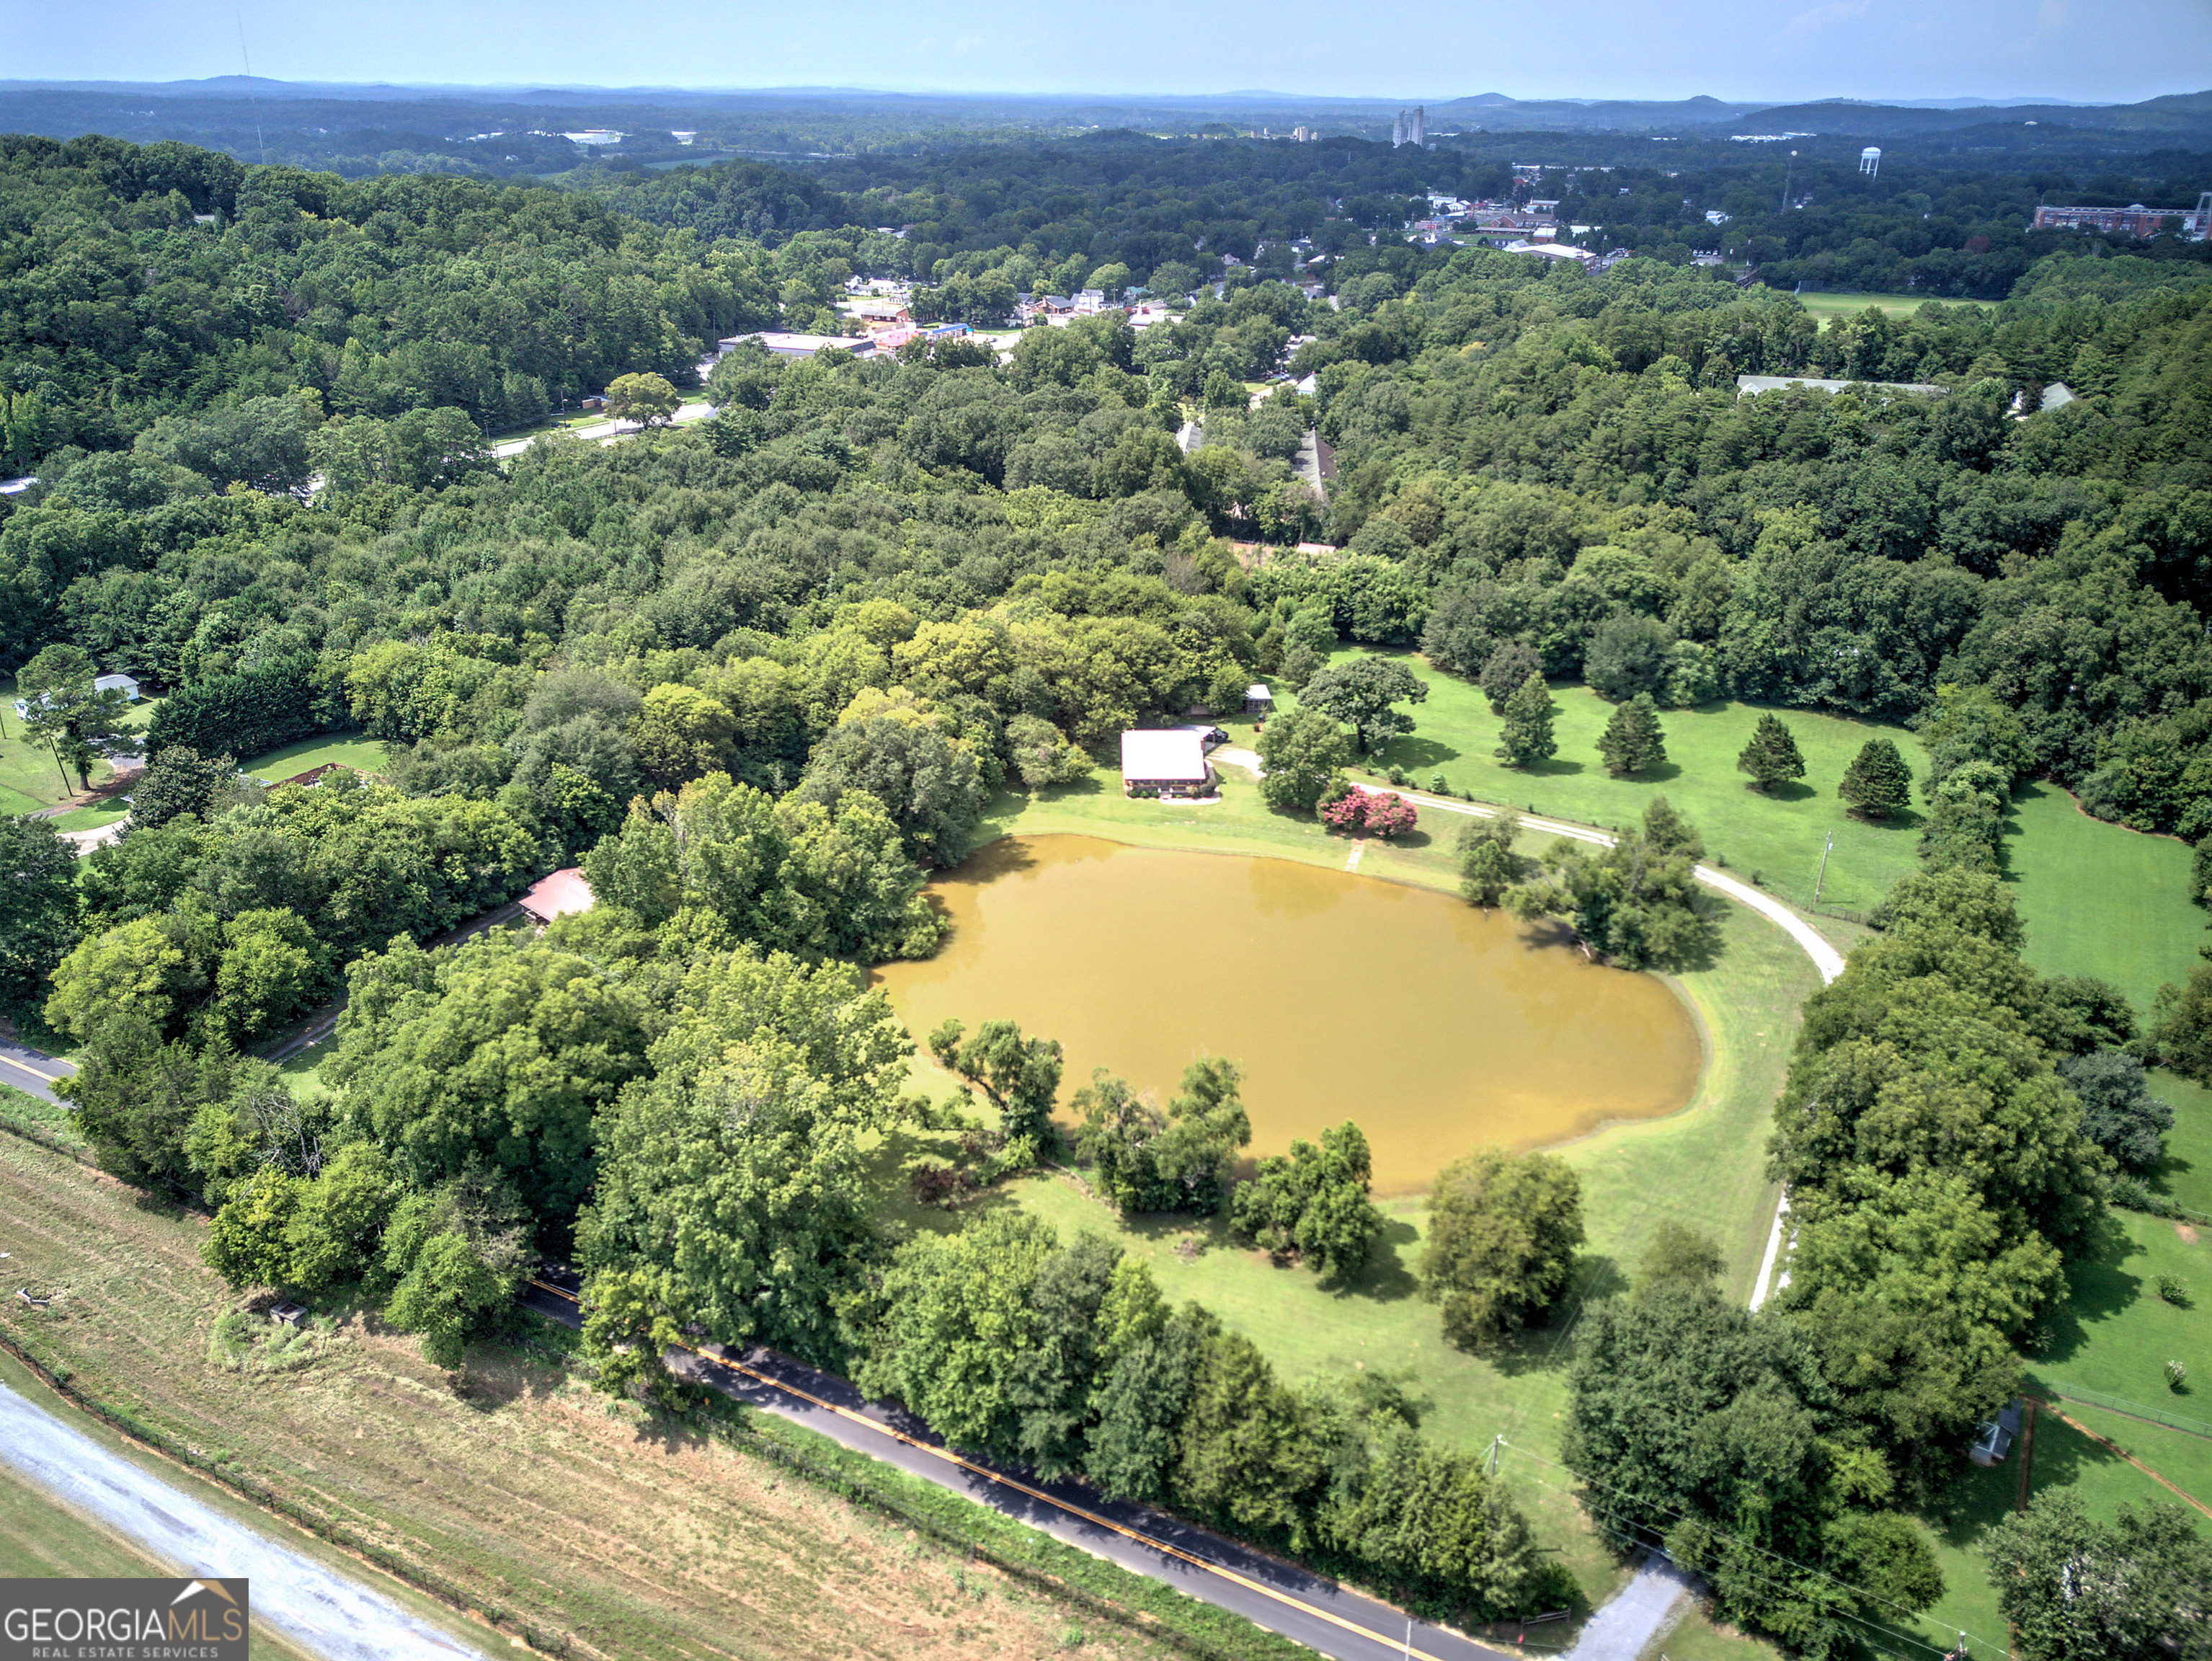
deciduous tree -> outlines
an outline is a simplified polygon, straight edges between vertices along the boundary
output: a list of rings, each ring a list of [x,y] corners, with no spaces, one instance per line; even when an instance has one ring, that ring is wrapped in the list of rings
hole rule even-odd
[[[1441,1305],[1445,1337],[1461,1348],[1474,1348],[1543,1317],[1568,1283],[1575,1252],[1584,1239],[1578,1178],[1563,1159],[1540,1153],[1513,1155],[1489,1147],[1455,1161],[1437,1176],[1431,1194],[1430,1232],[1420,1269],[1425,1294]]]

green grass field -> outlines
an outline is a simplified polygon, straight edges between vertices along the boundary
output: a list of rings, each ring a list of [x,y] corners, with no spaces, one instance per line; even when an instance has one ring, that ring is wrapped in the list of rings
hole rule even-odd
[[[1404,768],[1413,785],[1425,788],[1438,773],[1460,794],[1608,828],[1633,821],[1654,796],[1665,795],[1702,830],[1710,855],[1802,910],[1810,909],[1819,879],[1821,910],[1863,914],[1917,863],[1917,813],[1884,825],[1854,816],[1834,794],[1834,784],[1868,737],[1892,738],[1919,777],[1928,764],[1917,736],[1904,729],[1803,710],[1780,710],[1808,765],[1798,787],[1769,795],[1752,788],[1735,762],[1762,710],[1736,703],[1662,712],[1669,764],[1650,778],[1613,779],[1595,748],[1612,707],[1586,687],[1565,683],[1553,688],[1559,754],[1536,769],[1510,770],[1493,756],[1499,723],[1478,688],[1407,654],[1398,658],[1431,688],[1426,702],[1410,707],[1417,730],[1384,747],[1376,762]],[[2027,960],[2043,974],[2093,973],[2121,986],[2144,1017],[2161,982],[2185,978],[2205,936],[2206,913],[2188,903],[2191,850],[2176,839],[2143,835],[2082,814],[2060,788],[2030,782],[2015,795],[2003,853],[2028,932]],[[1820,855],[1828,836],[1835,839],[1822,879]]]
[[[1795,296],[1823,327],[1837,317],[1856,316],[1872,306],[1894,316],[1910,316],[1930,301],[1929,296],[1857,292],[1802,293]],[[1946,301],[1941,303],[1986,307],[1993,302],[1967,301]]]
[[[1411,708],[1417,730],[1384,747],[1375,761],[1401,767],[1423,788],[1440,774],[1455,792],[1524,811],[1613,828],[1638,820],[1652,798],[1664,795],[1702,830],[1710,855],[1801,909],[1811,907],[1817,882],[1823,909],[1863,912],[1916,864],[1917,815],[1892,824],[1870,824],[1853,815],[1834,794],[1835,784],[1867,739],[1881,734],[1895,739],[1917,775],[1926,770],[1926,755],[1912,735],[1900,729],[1809,711],[1781,711],[1808,764],[1807,777],[1794,787],[1765,795],[1735,764],[1763,710],[1728,703],[1662,713],[1669,762],[1649,776],[1617,780],[1607,774],[1595,746],[1613,707],[1584,686],[1555,685],[1557,755],[1527,770],[1509,768],[1494,756],[1500,722],[1479,688],[1407,655],[1398,658],[1431,689],[1426,702]],[[1832,835],[1835,846],[1821,874],[1824,843]]]
[[[1886,733],[1923,771],[1926,756],[1909,732],[1806,712],[1785,712],[1818,788],[1764,797],[1734,767],[1759,711],[1739,704],[1665,713],[1672,770],[1661,780],[1612,780],[1594,749],[1609,707],[1582,687],[1557,687],[1562,756],[1546,770],[1516,773],[1492,758],[1497,724],[1478,690],[1405,658],[1431,689],[1413,733],[1378,756],[1425,788],[1439,772],[1455,792],[1581,822],[1617,826],[1663,793],[1689,814],[1727,865],[1798,904],[1810,900],[1814,870],[1788,871],[1790,854],[1836,835],[1823,904],[1863,910],[1916,863],[1917,826],[1869,826],[1843,812],[1832,785],[1867,736]],[[1565,1322],[1490,1358],[1449,1350],[1412,1283],[1426,1219],[1420,1202],[1394,1202],[1382,1260],[1350,1287],[1325,1289],[1303,1270],[1279,1269],[1234,1244],[1219,1226],[1119,1218],[1063,1176],[1019,1184],[1014,1199],[1064,1228],[1094,1227],[1146,1257],[1165,1290],[1213,1306],[1294,1377],[1379,1365],[1413,1368],[1436,1433],[1473,1446],[1499,1433],[1544,1458],[1555,1453]],[[1717,1232],[1729,1252],[1732,1288],[1741,1296],[1755,1269],[1771,1196],[1761,1180],[1759,1147],[1813,970],[1785,936],[1733,907],[1719,963],[1680,982],[1712,1042],[1697,1103],[1668,1121],[1605,1131],[1563,1150],[1583,1177],[1592,1242],[1582,1291],[1601,1293],[1625,1271],[1657,1217],[1672,1214]],[[2119,983],[2145,1012],[2158,982],[2186,971],[2204,920],[2186,901],[2187,848],[2088,818],[2055,788],[2031,785],[2020,794],[2005,850],[2030,931],[2029,958],[2043,973],[2095,972]],[[2157,1269],[2182,1273],[2212,1295],[2212,1267],[2191,1276],[2186,1265],[2206,1252],[2160,1222],[2120,1215],[2114,1259],[2081,1266],[2074,1313],[2063,1317],[2035,1376],[2187,1413],[2186,1398],[2166,1397],[2159,1370],[2166,1348],[2192,1344],[2205,1318],[2142,1293]],[[1088,785],[1001,801],[982,836],[1074,831],[1147,845],[1197,847],[1341,865],[1345,843],[1260,804],[1240,769],[1225,768],[1222,802],[1200,806],[1123,800],[1106,770]],[[2001,1645],[2003,1634],[1980,1553],[1986,1530],[2012,1503],[2018,1466],[1971,1475],[1930,1524],[1948,1590],[1914,1635],[1948,1646],[1960,1631]],[[2074,1486],[2097,1511],[2170,1495],[2124,1461],[2052,1419],[2039,1432],[2034,1488]],[[2075,1403],[2066,1410],[2193,1493],[2212,1488],[2212,1443]],[[1588,1597],[1601,1601],[1616,1571],[1556,1484],[1561,1473],[1531,1465],[1523,1493],[1546,1543],[1559,1546]],[[2179,1110],[2166,1182],[2180,1202],[2212,1213],[2212,1095],[2161,1074],[2157,1086]],[[1404,845],[1370,845],[1364,873],[1449,889],[1455,825],[1433,811]],[[1771,1652],[1691,1615],[1661,1646],[1671,1657],[1741,1658]],[[1824,917],[1821,926],[1847,946],[1861,931]],[[1249,744],[1249,723],[1231,721],[1233,740]]]
[[[50,751],[29,740],[13,708],[17,694],[13,677],[0,677],[0,814],[22,814],[62,801],[76,792],[75,777],[64,778]],[[126,732],[143,732],[160,699],[147,698],[130,706],[120,723]],[[91,777],[95,788],[112,775],[112,770],[105,761],[94,763]],[[64,824],[66,829],[88,828],[82,824]]]
[[[123,818],[131,812],[130,804],[117,795],[99,800],[88,805],[52,816],[50,822],[58,830],[78,830],[99,828]]]
[[[2123,988],[2142,1017],[2148,1014],[2160,983],[2185,979],[2206,935],[2206,913],[2189,901],[2192,850],[2177,839],[2137,833],[2087,816],[2056,784],[2030,782],[2017,793],[2005,843],[2007,861],[2029,935],[2029,958],[2043,974],[2078,973],[2099,976]]]
[[[248,776],[265,782],[274,782],[326,764],[339,764],[380,776],[386,764],[385,747],[380,742],[365,739],[356,735],[337,734],[310,739],[265,752],[245,764]]]

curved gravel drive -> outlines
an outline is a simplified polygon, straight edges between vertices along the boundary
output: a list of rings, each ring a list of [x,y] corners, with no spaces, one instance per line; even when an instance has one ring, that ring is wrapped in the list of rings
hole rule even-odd
[[[102,1520],[187,1574],[249,1577],[251,1615],[326,1661],[483,1661],[483,1656],[409,1613],[395,1602],[238,1523],[109,1450],[4,1385],[0,1385],[0,1462],[69,1504]]]

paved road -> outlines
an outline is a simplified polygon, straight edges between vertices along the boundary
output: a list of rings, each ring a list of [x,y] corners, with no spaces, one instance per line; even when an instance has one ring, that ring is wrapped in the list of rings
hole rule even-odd
[[[252,1615],[326,1661],[483,1661],[483,1655],[420,1620],[384,1594],[343,1578],[321,1564],[245,1526],[115,1453],[10,1389],[0,1385],[0,1462],[69,1505],[92,1514],[187,1574],[249,1578]]]
[[[1045,1482],[953,1453],[912,1417],[866,1399],[847,1382],[771,1352],[707,1347],[668,1354],[671,1368],[736,1400],[787,1419],[1070,1543],[1343,1661],[1492,1661],[1504,1652],[1438,1626],[1408,1619],[1402,1612],[1231,1541],[1139,1506],[1109,1501],[1077,1483]],[[572,1277],[533,1281],[525,1299],[529,1307],[570,1328],[580,1325]]]
[[[584,441],[602,442],[635,435],[641,429],[639,423],[610,420],[567,429],[568,435]],[[684,424],[708,418],[714,413],[714,407],[703,401],[682,405],[672,417],[672,424]],[[526,451],[538,435],[499,442],[490,446],[490,454],[496,459],[507,459]]]
[[[46,1101],[57,1102],[52,1086],[76,1071],[73,1062],[45,1055],[40,1051],[12,1040],[0,1040],[0,1081]]]

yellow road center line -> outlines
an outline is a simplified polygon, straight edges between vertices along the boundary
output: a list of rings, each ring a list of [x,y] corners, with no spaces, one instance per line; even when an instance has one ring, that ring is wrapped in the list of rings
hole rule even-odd
[[[52,1083],[64,1082],[68,1075],[49,1073],[16,1057],[0,1056],[0,1062],[10,1066]]]
[[[870,1418],[743,1364],[700,1354],[687,1345],[672,1346],[709,1363],[738,1372],[935,1457],[943,1462],[1038,1500],[1059,1511],[1112,1531],[1141,1545],[1369,1640],[1390,1646],[1409,1661],[1442,1661],[1439,1658],[1292,1597],[1255,1579],[969,1461],[948,1450],[920,1440]],[[581,1307],[576,1295],[532,1277],[532,1285]]]

